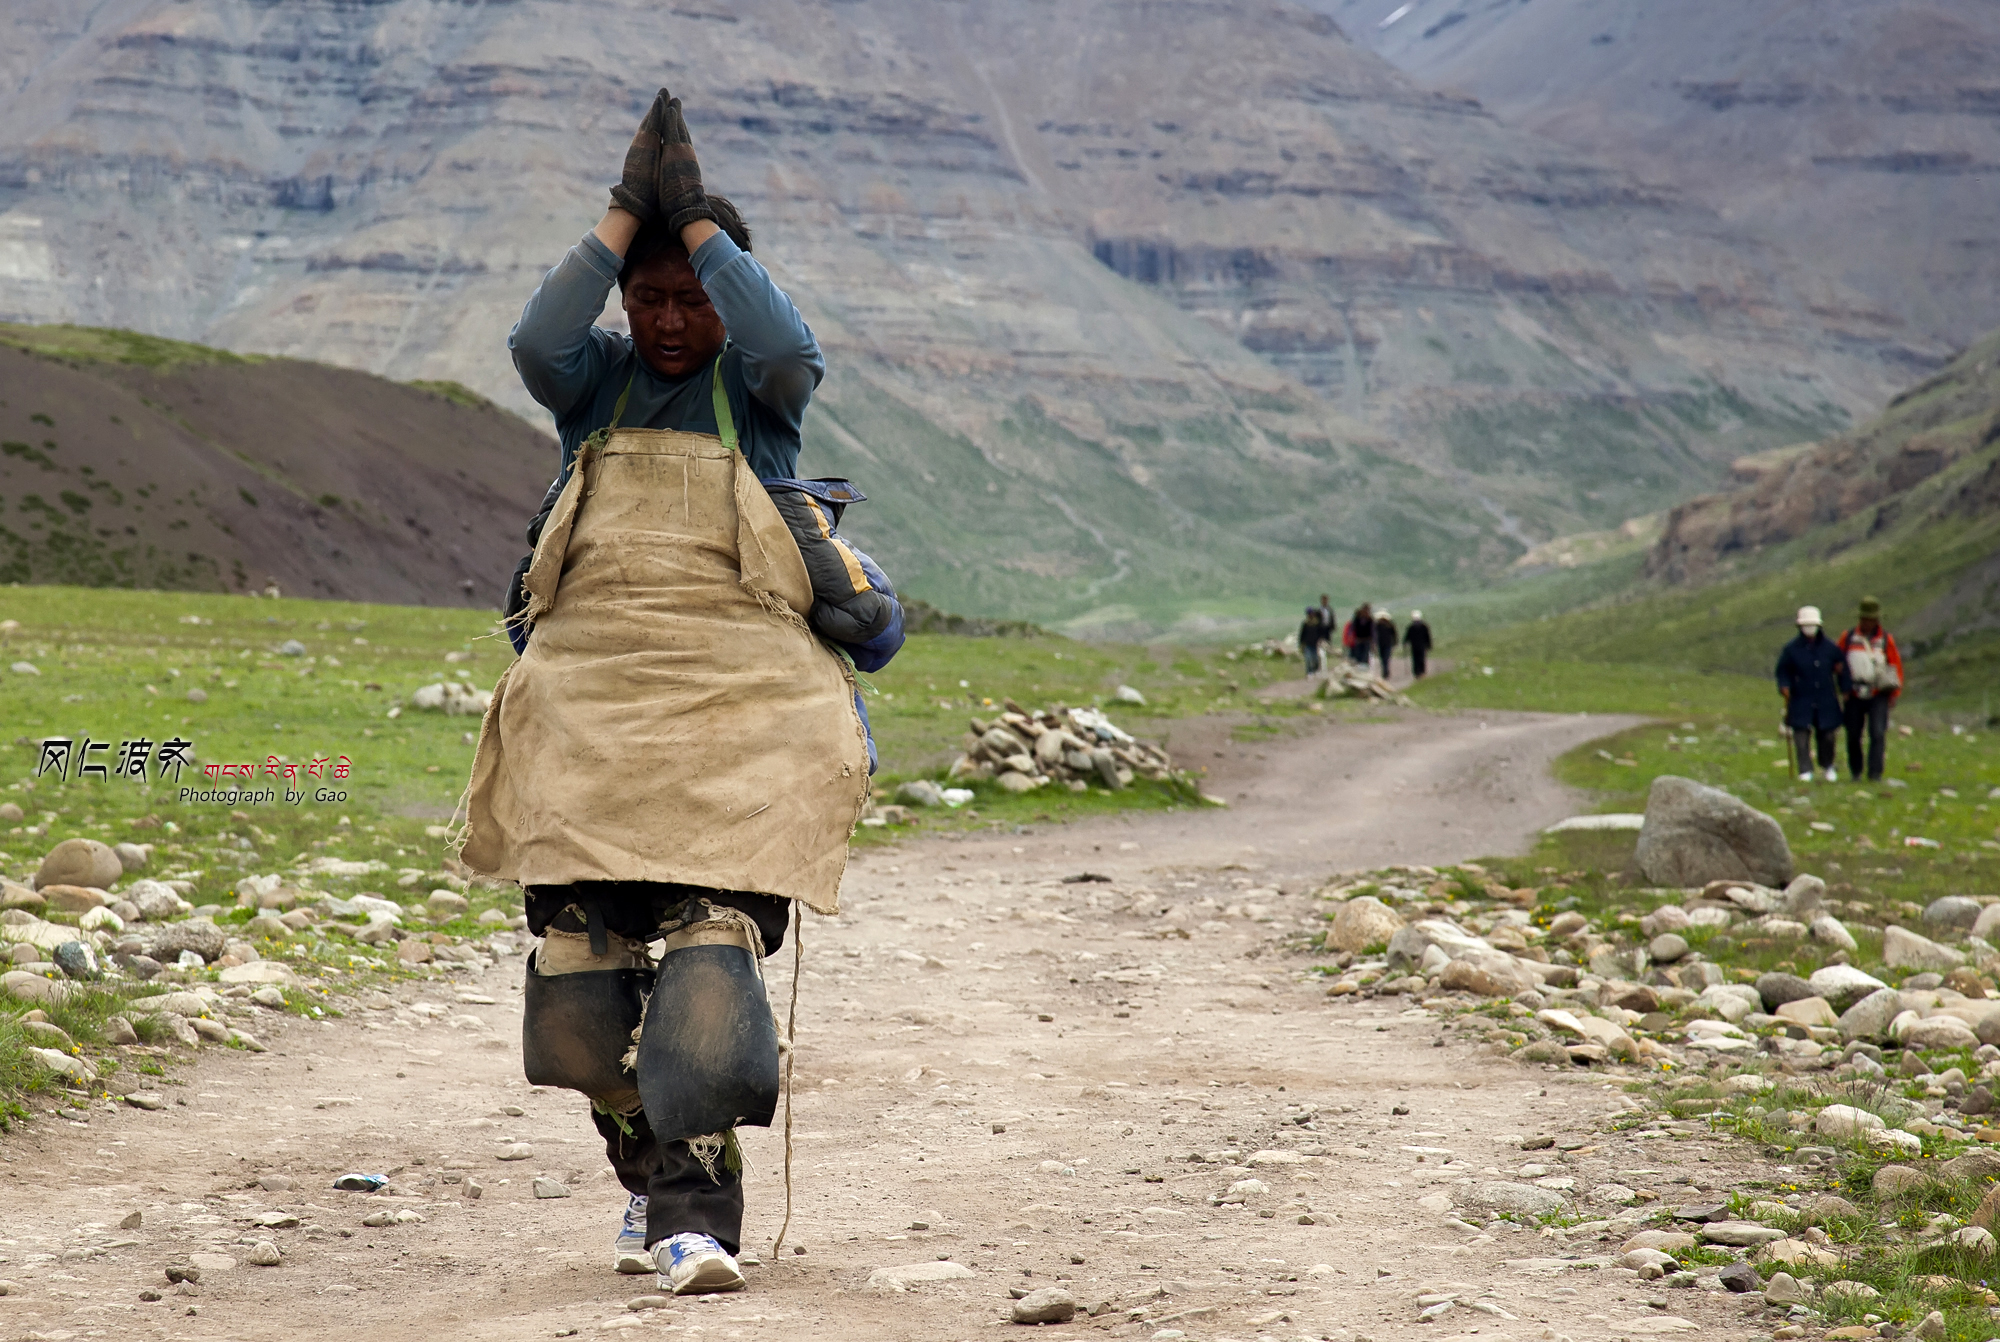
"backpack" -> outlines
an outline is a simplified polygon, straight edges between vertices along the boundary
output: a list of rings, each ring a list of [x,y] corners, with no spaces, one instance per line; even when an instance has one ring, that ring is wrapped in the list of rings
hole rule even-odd
[[[1851,629],[1843,639],[1850,679],[1856,688],[1871,691],[1900,689],[1901,685],[1900,677],[1884,651],[1876,648],[1871,640]]]

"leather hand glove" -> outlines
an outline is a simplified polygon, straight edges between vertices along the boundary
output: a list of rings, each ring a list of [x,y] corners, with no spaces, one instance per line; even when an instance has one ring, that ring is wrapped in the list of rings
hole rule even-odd
[[[669,104],[676,106],[675,116],[678,121],[677,103],[673,103],[665,89],[661,89],[644,117],[626,154],[620,183],[610,189],[611,204],[634,215],[643,222],[650,222],[659,215],[658,188],[659,163],[664,120]]]
[[[675,236],[688,224],[700,219],[715,221],[716,217],[704,189],[699,165],[678,97],[669,99],[664,88],[654,108],[660,112],[656,186],[655,190],[661,216]]]

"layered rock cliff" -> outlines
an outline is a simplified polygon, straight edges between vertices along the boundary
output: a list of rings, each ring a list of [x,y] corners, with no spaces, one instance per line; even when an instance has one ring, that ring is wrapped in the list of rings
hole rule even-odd
[[[503,335],[541,272],[594,221],[633,124],[660,83],[683,96],[711,184],[740,201],[759,233],[758,251],[816,326],[833,367],[808,426],[807,470],[853,473],[874,498],[850,523],[913,589],[950,606],[1129,629],[1221,617],[1243,597],[1471,580],[1546,537],[1643,513],[1722,479],[1732,458],[1838,427],[1930,357],[1838,284],[1802,285],[1781,257],[1702,207],[1408,81],[1309,8],[1276,1],[997,0],[981,5],[885,0],[751,0],[737,6],[309,0],[115,0],[91,8],[18,0],[0,70],[0,314],[118,325],[348,364],[396,378],[453,378],[524,411]]]

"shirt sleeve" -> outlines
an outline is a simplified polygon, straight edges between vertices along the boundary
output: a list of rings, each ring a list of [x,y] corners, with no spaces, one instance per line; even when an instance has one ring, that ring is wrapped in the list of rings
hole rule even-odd
[[[809,400],[825,374],[825,363],[816,338],[790,298],[778,288],[763,266],[720,231],[697,249],[691,259],[697,276],[742,357],[742,374],[746,391],[795,429],[801,424]]]
[[[586,235],[545,277],[530,299],[507,341],[517,372],[530,395],[562,422],[593,392],[609,363],[608,344],[615,338],[595,326],[623,262],[593,234]]]

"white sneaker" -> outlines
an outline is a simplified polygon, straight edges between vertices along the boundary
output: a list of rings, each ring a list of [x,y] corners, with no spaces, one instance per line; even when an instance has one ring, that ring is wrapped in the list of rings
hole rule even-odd
[[[1839,781],[1838,773],[1836,769],[1829,767],[1824,770],[1824,780],[1831,783]]]
[[[655,1267],[652,1257],[646,1247],[647,1216],[648,1198],[642,1195],[632,1195],[629,1200],[615,1243],[615,1269],[618,1273],[632,1275],[654,1271]]]
[[[703,1234],[686,1232],[672,1236],[655,1247],[655,1255],[661,1286],[674,1295],[719,1293],[744,1289],[745,1281],[734,1258],[722,1249],[713,1237]]]
[[[1814,773],[1810,770],[1802,772],[1799,776],[1799,781],[1808,783],[1814,781]]]

